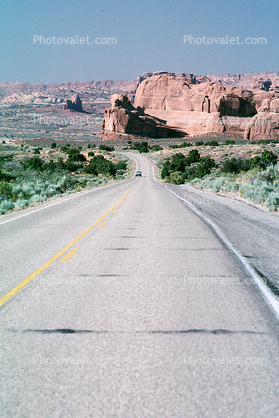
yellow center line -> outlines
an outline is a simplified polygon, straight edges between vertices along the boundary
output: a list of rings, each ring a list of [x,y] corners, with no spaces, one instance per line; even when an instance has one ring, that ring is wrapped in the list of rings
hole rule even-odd
[[[79,248],[74,248],[76,249],[72,249],[62,260],[59,261],[62,262],[66,262],[78,249]]]
[[[29,276],[0,299],[0,307],[8,300],[29,283],[33,279],[37,276],[48,267],[55,261],[70,248],[75,244],[82,238],[90,231],[108,215],[119,203],[123,203],[122,200],[129,192],[131,190],[128,190],[106,213],[76,238],[61,250]]]
[[[105,224],[107,222],[105,222],[101,223],[101,224],[96,227],[98,228],[102,228]]]
[[[112,211],[112,213],[116,213],[117,211],[117,209],[116,209]]]

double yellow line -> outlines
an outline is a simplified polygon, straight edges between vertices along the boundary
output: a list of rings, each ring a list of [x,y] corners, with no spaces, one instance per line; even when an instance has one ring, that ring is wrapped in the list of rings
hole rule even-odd
[[[24,287],[33,279],[37,276],[48,267],[55,261],[70,248],[75,244],[96,226],[119,204],[121,204],[126,195],[130,192],[130,188],[110,209],[93,224],[82,233],[76,238],[61,250],[29,276],[0,299],[0,307],[20,290]],[[70,252],[63,260],[68,259],[77,249]]]

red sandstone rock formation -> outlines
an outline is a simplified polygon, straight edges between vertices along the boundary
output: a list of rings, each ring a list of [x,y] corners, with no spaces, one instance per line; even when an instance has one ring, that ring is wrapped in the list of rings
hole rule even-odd
[[[113,96],[113,105],[106,112],[103,128],[103,135],[107,132],[116,132],[142,135],[147,134],[158,136],[157,128],[161,128],[162,121],[164,125],[164,137],[167,136],[167,127],[173,132],[183,132],[188,135],[197,135],[209,132],[226,132],[252,139],[278,137],[279,118],[278,105],[279,91],[250,90],[233,86],[225,86],[219,83],[207,82],[196,84],[197,80],[193,75],[159,72],[152,75],[147,74],[138,79],[139,84],[135,96],[136,110],[126,96]]]
[[[81,101],[78,93],[74,93],[76,94],[72,95],[71,99],[67,99],[66,102],[64,106],[64,110],[68,109],[73,110],[79,112],[83,112],[82,105],[82,101]]]
[[[165,119],[168,126],[181,130],[190,135],[212,132],[226,132],[248,137],[254,139],[260,136],[263,138],[278,137],[278,131],[276,127],[279,123],[279,116],[268,116],[270,123],[260,129],[253,126],[253,121],[260,118],[253,119],[267,99],[274,103],[270,108],[270,113],[275,113],[272,109],[277,106],[274,100],[279,94],[273,91],[269,92],[258,90],[249,90],[238,87],[226,86],[217,83],[209,82],[198,84],[192,84],[181,75],[163,73],[149,77],[142,81],[137,90],[135,98],[135,105],[144,109],[147,114]],[[246,126],[252,122],[251,129],[246,131]]]
[[[102,136],[102,140],[115,140],[119,139],[119,134],[131,134],[156,137],[166,137],[181,136],[181,132],[178,131],[166,126],[163,120],[145,114],[143,110],[138,108],[134,108],[126,95],[118,95],[116,94],[111,96],[112,107],[105,110],[105,115],[103,123]]]
[[[279,92],[270,99],[263,100],[262,107],[259,108],[257,115],[255,115],[247,125],[245,129],[244,138],[249,139],[255,140],[266,139],[279,139]]]

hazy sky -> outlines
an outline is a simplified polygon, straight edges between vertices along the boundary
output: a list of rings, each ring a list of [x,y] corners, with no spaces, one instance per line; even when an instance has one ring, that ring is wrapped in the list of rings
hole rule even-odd
[[[140,73],[157,71],[184,72],[200,74],[243,73],[253,73],[265,71],[279,71],[279,0],[191,0],[42,0],[0,0],[0,81],[57,82],[63,82],[76,80],[135,79]]]

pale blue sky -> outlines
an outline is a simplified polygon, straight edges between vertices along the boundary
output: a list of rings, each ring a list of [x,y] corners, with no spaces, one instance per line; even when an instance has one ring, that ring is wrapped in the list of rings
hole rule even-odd
[[[278,71],[279,33],[279,0],[236,0],[232,1],[218,0],[93,0],[1,0],[0,9],[0,81],[59,82],[78,80],[127,79],[134,79],[141,73],[163,70],[173,72],[187,72],[199,74],[234,73],[253,73],[265,71]],[[33,43],[34,35],[40,35],[45,38],[60,37],[90,37],[90,41],[97,37],[104,38],[113,37],[117,39],[117,45],[42,45]],[[195,38],[239,37],[241,42],[248,37],[252,38],[265,37],[268,43],[264,45],[215,45],[192,45],[182,43],[184,35],[191,35]]]

